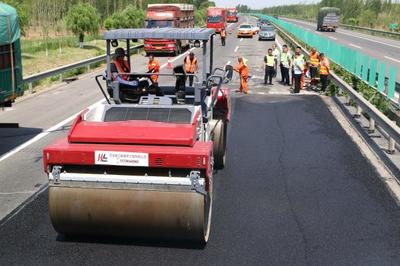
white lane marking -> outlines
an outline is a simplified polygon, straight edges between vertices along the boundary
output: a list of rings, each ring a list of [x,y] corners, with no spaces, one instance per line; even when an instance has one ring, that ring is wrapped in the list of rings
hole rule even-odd
[[[55,131],[74,120],[83,110],[80,110],[80,111],[76,113],[55,125],[44,131],[40,133],[31,139],[23,143],[0,157],[0,162],[1,162],[12,156],[27,147],[40,140],[49,134]],[[97,102],[84,109],[88,109],[90,110],[92,109],[102,102],[106,99],[102,99]],[[196,48],[191,48],[189,51],[174,58],[174,59],[170,61],[173,62],[185,55],[189,52],[195,49]],[[164,64],[159,68],[163,68],[167,66],[168,62]]]
[[[329,37],[329,38],[335,40],[339,40],[337,38],[330,36]]]
[[[236,54],[237,50],[238,52],[239,46],[237,46],[234,51]]]
[[[0,195],[8,195],[23,194],[32,194],[36,192],[37,191],[19,191],[15,192],[0,192]]]
[[[389,44],[384,42],[379,41],[374,39],[362,37],[362,36],[354,34],[350,34],[345,32],[342,30],[340,30],[339,33],[354,37],[362,39],[373,42],[381,44],[392,47],[397,48],[399,48],[400,50],[400,46],[396,45]]]
[[[400,60],[398,59],[393,58],[388,56],[383,56],[386,58],[390,60],[394,61],[398,63],[400,63]]]
[[[279,48],[279,50],[283,51],[282,50],[282,46],[276,37],[275,41]]]
[[[1,162],[8,158],[17,153],[23,149],[38,141],[49,134],[57,130],[66,124],[72,121],[78,115],[82,112],[82,110],[78,112],[62,121],[46,130],[37,135],[31,139],[13,149],[2,156],[0,158],[0,162]],[[105,99],[101,99],[101,100],[93,104],[88,107],[89,110],[93,109],[94,107],[104,101],[105,101]]]
[[[361,49],[363,48],[352,43],[349,44],[349,45],[356,48]]]
[[[240,38],[240,42],[244,41],[243,40],[243,38]]]

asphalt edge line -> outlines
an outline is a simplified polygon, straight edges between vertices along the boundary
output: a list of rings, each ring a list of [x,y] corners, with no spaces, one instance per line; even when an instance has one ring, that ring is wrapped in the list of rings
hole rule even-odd
[[[395,175],[382,159],[368,140],[356,126],[354,123],[345,112],[341,106],[341,103],[334,98],[322,96],[320,96],[323,101],[326,105],[331,114],[335,117],[337,121],[346,133],[357,146],[362,154],[373,167],[379,176],[379,180],[383,182],[390,195],[395,202],[397,206],[400,206],[400,185]]]
[[[48,187],[48,183],[46,181],[46,183],[39,188],[39,189],[26,199],[20,204],[10,212],[4,217],[0,220],[0,228],[7,224],[10,220],[14,217],[28,205],[35,200],[40,195],[45,191],[46,191]]]

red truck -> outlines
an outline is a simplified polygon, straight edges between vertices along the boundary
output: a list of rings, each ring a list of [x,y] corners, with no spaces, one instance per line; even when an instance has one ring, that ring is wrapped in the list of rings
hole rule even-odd
[[[238,12],[236,8],[228,8],[227,11],[227,22],[230,23],[234,23],[238,22]]]
[[[214,28],[218,34],[220,32],[222,28],[226,28],[226,13],[227,13],[225,8],[211,7],[207,9],[207,28]]]
[[[193,5],[185,4],[149,4],[147,8],[146,19],[146,28],[163,28],[167,27],[176,28],[194,28],[194,9]],[[181,53],[184,47],[189,46],[190,42],[182,40],[166,40],[144,39],[144,49],[146,54],[163,53],[171,53],[177,55]]]

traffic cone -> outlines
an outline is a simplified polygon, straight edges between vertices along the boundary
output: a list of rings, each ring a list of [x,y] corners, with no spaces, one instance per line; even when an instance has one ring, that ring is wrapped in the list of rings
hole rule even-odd
[[[166,68],[169,69],[173,69],[173,65],[170,57],[169,59],[168,57],[167,64]]]

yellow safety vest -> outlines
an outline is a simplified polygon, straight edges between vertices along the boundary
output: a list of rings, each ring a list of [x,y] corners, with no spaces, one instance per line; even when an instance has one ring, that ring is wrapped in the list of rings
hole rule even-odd
[[[267,66],[271,66],[271,67],[275,65],[275,56],[273,55],[269,56],[271,55],[266,55],[265,57],[266,61],[267,62],[265,62]]]
[[[310,54],[310,59],[312,66],[317,67],[319,65],[319,61],[318,54],[316,51],[314,54]]]
[[[289,67],[289,57],[288,53],[282,53],[280,57],[280,61],[283,66],[288,67]]]

